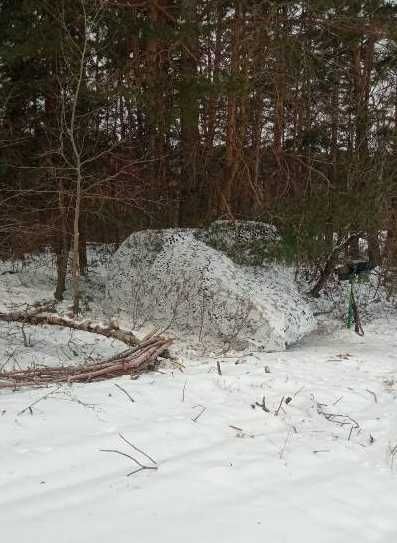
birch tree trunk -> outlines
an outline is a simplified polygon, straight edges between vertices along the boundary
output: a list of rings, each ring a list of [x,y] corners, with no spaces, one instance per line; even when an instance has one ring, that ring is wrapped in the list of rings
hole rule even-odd
[[[87,15],[85,7],[85,1],[81,0],[81,5],[83,18],[81,28],[82,38],[81,47],[78,53],[77,76],[72,100],[70,120],[69,124],[66,128],[72,150],[74,173],[75,171],[75,197],[73,227],[72,260],[72,279],[73,301],[73,313],[76,317],[80,310],[80,224],[81,204],[82,184],[83,180],[82,169],[82,148],[78,138],[78,134],[77,113],[81,98],[81,92],[85,75],[87,59],[88,39],[88,32]],[[72,44],[77,47],[75,39]],[[70,36],[70,31],[68,31],[66,36]]]

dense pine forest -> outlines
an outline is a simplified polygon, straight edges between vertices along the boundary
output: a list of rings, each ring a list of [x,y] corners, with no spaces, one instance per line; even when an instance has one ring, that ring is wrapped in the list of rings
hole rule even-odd
[[[397,226],[396,206],[397,138],[397,5],[391,0],[252,1],[248,0],[0,0],[0,252],[8,257],[51,245],[61,263],[72,244],[80,246],[80,266],[84,268],[84,246],[86,241],[120,242],[132,230],[149,227],[200,226],[219,218],[232,219],[251,218],[272,223],[284,233],[289,254],[313,258],[327,253],[336,233],[343,239],[355,232],[368,238],[370,258],[379,260],[379,232],[388,231],[387,253],[392,261],[397,255],[393,240]]]

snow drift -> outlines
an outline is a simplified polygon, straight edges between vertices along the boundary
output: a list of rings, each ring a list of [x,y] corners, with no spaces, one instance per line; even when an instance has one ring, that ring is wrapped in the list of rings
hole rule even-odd
[[[313,317],[307,304],[297,290],[291,270],[267,263],[278,239],[275,229],[271,226],[255,222],[239,222],[217,221],[206,230],[198,229],[147,230],[132,234],[121,246],[114,256],[107,279],[104,309],[108,316],[121,315],[128,318],[133,328],[138,329],[148,324],[172,330],[176,335],[210,346],[229,346],[234,349],[255,348],[268,351],[285,349],[288,344],[294,343],[313,328]]]

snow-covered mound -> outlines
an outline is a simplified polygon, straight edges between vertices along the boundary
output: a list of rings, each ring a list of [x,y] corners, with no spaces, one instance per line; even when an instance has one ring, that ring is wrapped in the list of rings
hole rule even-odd
[[[223,345],[241,349],[252,346],[266,351],[284,350],[287,345],[295,342],[313,329],[314,322],[310,309],[297,290],[291,270],[264,263],[278,237],[275,230],[267,225],[251,222],[231,223],[223,221],[215,223],[207,230],[178,229],[141,231],[133,234],[124,242],[114,256],[107,280],[104,308],[109,317],[120,314],[128,318],[135,330],[148,324],[163,328],[170,329],[180,337],[188,337],[211,347]]]

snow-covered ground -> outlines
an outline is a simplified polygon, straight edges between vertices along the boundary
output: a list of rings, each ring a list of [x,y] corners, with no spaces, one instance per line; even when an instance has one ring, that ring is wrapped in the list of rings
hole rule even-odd
[[[397,534],[397,318],[390,315],[367,324],[362,338],[343,328],[343,323],[329,325],[283,353],[256,353],[204,358],[181,349],[178,364],[166,363],[159,372],[143,375],[137,380],[122,378],[97,383],[18,391],[0,391],[0,540],[9,543],[68,543],[151,542],[268,543],[337,543],[396,542]],[[0,325],[0,365],[16,366],[34,363],[66,363],[84,357],[107,356],[121,347],[88,334],[25,327],[28,346],[18,325]],[[0,276],[1,305],[51,297],[52,276],[45,265],[29,277],[30,269]],[[137,467],[131,459],[106,449],[126,453],[152,469],[126,476]],[[92,284],[101,290],[101,272],[97,266]],[[157,464],[124,442],[119,434],[154,459]],[[88,300],[94,313],[96,300]]]

